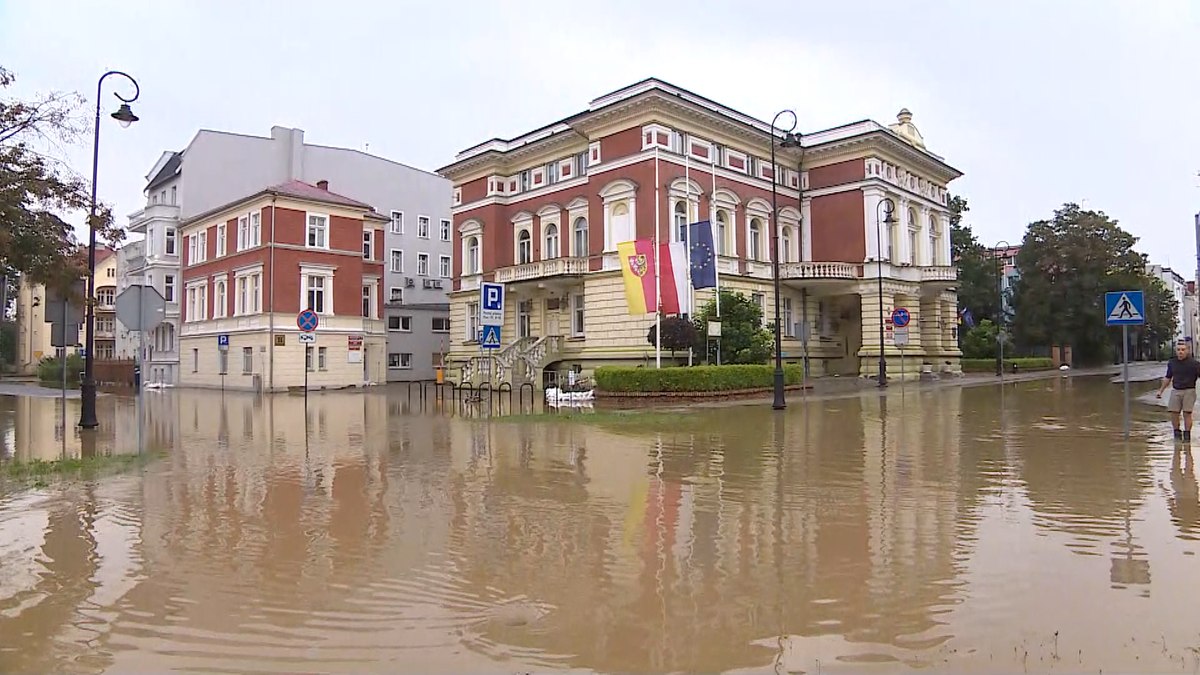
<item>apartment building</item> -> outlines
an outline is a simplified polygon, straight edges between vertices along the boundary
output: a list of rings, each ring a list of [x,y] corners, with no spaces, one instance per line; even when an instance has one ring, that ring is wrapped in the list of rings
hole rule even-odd
[[[163,153],[147,175],[147,206],[130,216],[129,231],[143,235],[143,239],[122,249],[127,282],[153,285],[168,300],[166,321],[148,338],[147,376],[150,381],[178,382],[181,357],[178,341],[181,311],[180,224],[261,190],[263,186],[328,181],[342,196],[373,207],[388,220],[382,239],[384,323],[387,329],[386,369],[380,381],[400,381],[432,378],[442,350],[448,348],[449,326],[447,295],[450,283],[450,235],[451,182],[441,176],[361,151],[306,143],[303,130],[276,126],[264,137],[201,129],[183,151]],[[137,335],[122,331],[121,351],[136,353]]]
[[[179,229],[183,257],[181,325],[179,347],[183,356],[179,377],[180,385],[260,391],[282,391],[306,386],[315,389],[360,386],[385,382],[386,348],[382,302],[384,226],[389,220],[365,204],[331,191],[324,180],[315,185],[293,181],[265,188],[182,222]],[[319,327],[302,340],[296,315],[307,308],[319,315]]]
[[[47,296],[44,285],[31,283],[23,276],[16,294],[16,316],[18,336],[16,367],[18,372],[25,375],[34,375],[42,358],[59,354],[61,350],[51,345],[51,326],[45,315]],[[103,361],[119,357],[116,346],[117,324],[115,314],[115,299],[118,292],[118,269],[116,252],[105,246],[97,246],[96,253],[95,358]],[[68,353],[74,353],[82,348],[85,337],[85,326],[79,325],[79,346],[67,348]]]
[[[538,381],[569,368],[589,371],[600,364],[653,364],[653,348],[645,338],[655,316],[628,314],[617,243],[638,239],[680,242],[689,222],[712,221],[721,288],[751,295],[771,316],[774,303],[772,257],[781,262],[783,348],[786,362],[800,362],[805,351],[799,337],[806,332],[813,374],[874,375],[882,351],[894,376],[915,378],[924,361],[937,371],[958,371],[956,271],[951,259],[947,184],[962,174],[930,150],[905,109],[890,126],[866,120],[803,135],[802,149],[777,146],[775,166],[769,161],[771,144],[782,140],[767,123],[668,83],[649,79],[593,100],[585,111],[511,139],[488,141],[459,153],[440,173],[453,181],[452,375],[468,381],[486,376],[494,382],[519,378]],[[501,350],[480,354],[480,281],[502,282],[507,290]],[[912,318],[905,350],[909,372],[902,374],[889,316],[895,307],[907,308]],[[779,251],[773,246],[772,182],[778,192]],[[711,289],[696,291],[698,306],[711,298]],[[895,206],[891,220],[881,217],[887,199]]]
[[[1192,317],[1195,312],[1194,307],[1195,303],[1194,294],[1188,294],[1188,283],[1181,274],[1166,266],[1155,264],[1146,264],[1146,274],[1162,281],[1177,303],[1178,308],[1176,333],[1172,338],[1179,339],[1194,337],[1194,332],[1192,326]]]

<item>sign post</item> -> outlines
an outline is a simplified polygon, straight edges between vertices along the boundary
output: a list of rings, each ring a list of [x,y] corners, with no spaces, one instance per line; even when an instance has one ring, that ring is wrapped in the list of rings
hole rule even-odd
[[[893,332],[893,343],[900,352],[900,379],[902,388],[905,376],[904,347],[908,345],[909,340],[908,327],[911,320],[911,316],[909,310],[903,307],[896,307],[891,314],[892,323],[894,327]],[[881,351],[883,347],[881,344]]]
[[[308,377],[310,344],[315,343],[315,335],[313,335],[319,324],[319,315],[311,309],[304,309],[297,316],[297,325],[304,335],[298,340],[303,347],[304,393],[304,408],[306,432],[306,443],[307,441],[308,414]]]
[[[146,332],[155,328],[165,319],[166,299],[153,287],[139,284],[128,287],[116,297],[115,306],[118,320],[128,329],[139,333],[139,346],[135,362],[137,393],[136,397],[139,453],[143,450],[142,439],[144,410],[142,393],[144,388],[145,375],[144,371],[145,339]]]
[[[501,348],[501,327],[503,323],[505,298],[504,285],[492,282],[482,282],[480,288],[480,322],[481,326],[480,343],[480,349],[495,350]],[[488,371],[489,387],[493,364],[489,363]]]
[[[1144,325],[1145,321],[1144,295],[1142,291],[1109,291],[1105,295],[1106,326],[1122,326],[1122,353],[1124,396],[1124,426],[1125,438],[1129,436],[1130,416],[1129,377],[1128,330],[1129,325]]]

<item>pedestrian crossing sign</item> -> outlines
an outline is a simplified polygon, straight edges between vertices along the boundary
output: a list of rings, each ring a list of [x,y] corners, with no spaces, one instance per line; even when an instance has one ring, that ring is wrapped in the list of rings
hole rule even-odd
[[[485,349],[497,349],[501,347],[500,334],[500,326],[486,325],[482,327],[481,347]]]
[[[1130,325],[1141,325],[1145,323],[1144,296],[1143,291],[1117,291],[1105,293],[1106,326]]]

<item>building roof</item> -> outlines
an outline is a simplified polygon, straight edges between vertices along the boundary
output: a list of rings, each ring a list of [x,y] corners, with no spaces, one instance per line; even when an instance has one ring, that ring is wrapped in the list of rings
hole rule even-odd
[[[107,246],[97,246],[96,251],[96,263],[99,264],[111,257],[115,255],[115,251]]]
[[[281,196],[288,196],[307,200],[373,210],[370,205],[310,184],[297,180],[293,180],[282,184],[270,187],[268,191]]]
[[[181,152],[174,152],[172,155],[162,167],[149,181],[145,189],[147,192],[172,179],[180,172],[182,156]]]

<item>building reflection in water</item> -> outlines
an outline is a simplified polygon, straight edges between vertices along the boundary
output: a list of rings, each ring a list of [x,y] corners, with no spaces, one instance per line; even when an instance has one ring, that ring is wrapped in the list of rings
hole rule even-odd
[[[295,670],[357,672],[381,663],[421,672],[568,667],[611,672],[723,671],[749,668],[811,670],[815,661],[937,663],[965,640],[997,640],[996,629],[1020,621],[1005,601],[1039,579],[1027,567],[1059,550],[1070,560],[1112,560],[1105,586],[1149,588],[1149,554],[1138,541],[1153,476],[1154,441],[1137,434],[1128,445],[1112,442],[1113,421],[1094,412],[1112,404],[1112,390],[1054,381],[1011,384],[1001,404],[994,387],[895,390],[884,395],[795,402],[783,415],[755,405],[712,409],[670,418],[494,419],[421,413],[400,394],[332,393],[303,397],[168,391],[148,398],[147,437],[169,454],[139,474],[0,497],[0,655],[16,671]],[[1194,536],[1199,505],[1190,455],[1177,455],[1170,473],[1170,515],[1181,534]],[[123,399],[107,397],[113,446],[125,443],[133,408]],[[37,452],[21,424],[13,424],[13,454],[31,458]],[[42,413],[20,403],[4,419],[53,419],[52,400]],[[1020,554],[981,555],[1008,536],[1020,543]],[[1087,574],[1057,582],[1073,589],[1096,588],[1090,565]]]

